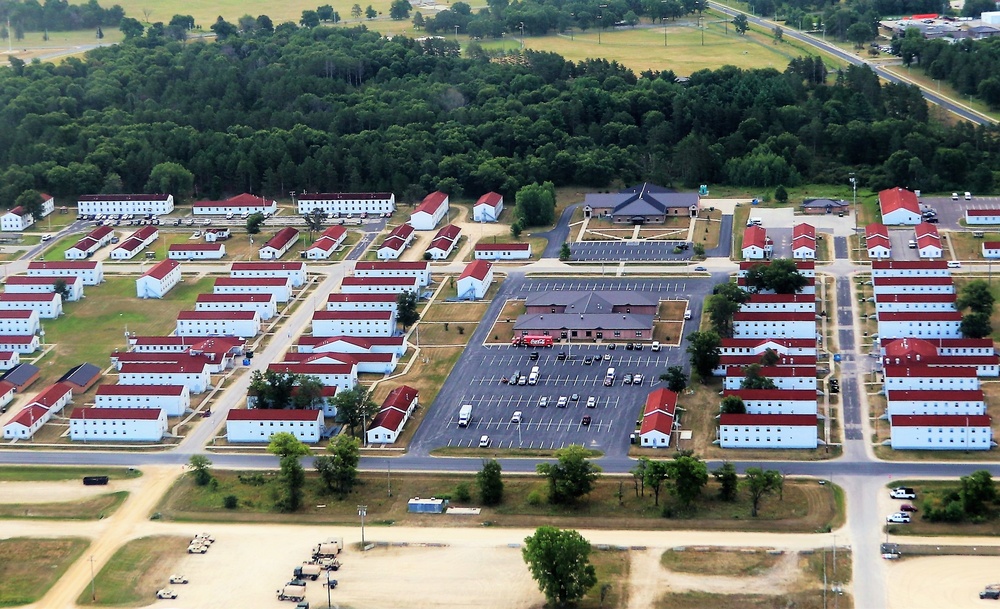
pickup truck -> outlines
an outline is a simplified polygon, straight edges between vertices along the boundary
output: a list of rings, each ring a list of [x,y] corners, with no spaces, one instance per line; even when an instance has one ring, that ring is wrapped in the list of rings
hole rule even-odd
[[[156,594],[156,599],[177,599],[177,594],[173,589],[168,588],[159,590]]]

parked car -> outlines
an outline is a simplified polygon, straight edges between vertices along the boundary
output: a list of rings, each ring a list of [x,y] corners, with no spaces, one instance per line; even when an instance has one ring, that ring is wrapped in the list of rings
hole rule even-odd
[[[897,512],[889,515],[886,519],[887,523],[910,523],[911,519],[909,514],[905,512]]]
[[[897,487],[890,490],[890,497],[894,499],[916,499],[917,496],[913,488],[907,487]]]
[[[611,354],[607,354],[607,353],[603,356],[603,360],[605,361],[609,361],[612,359]]]
[[[536,350],[530,354],[529,358],[532,362],[539,359],[539,354]]]
[[[580,397],[578,393],[572,393],[570,397],[570,401],[579,401],[579,397]]]
[[[634,345],[634,349],[638,351],[640,351],[644,348],[643,347],[642,343],[635,343]]]
[[[510,422],[516,424],[520,424],[521,422],[522,415],[522,411],[515,411],[512,416]]]
[[[490,446],[491,441],[489,436],[487,435],[482,435],[479,442],[479,447],[481,448],[485,448]]]
[[[584,415],[581,420],[581,425],[584,426],[589,426],[591,422],[591,416],[589,415]]]
[[[596,408],[596,399],[594,396],[590,396],[587,401],[586,406],[588,408]]]
[[[564,408],[568,405],[568,401],[566,396],[560,396],[558,399],[557,404],[557,408]]]
[[[633,350],[635,347],[633,343],[629,342],[630,343],[626,343],[625,348],[627,350]]]
[[[900,511],[914,513],[920,511],[916,507],[911,504],[902,504],[900,507]]]
[[[538,407],[544,408],[547,407],[548,403],[548,398],[547,396],[543,396],[539,398],[538,403]]]
[[[643,375],[641,374],[636,374],[633,376],[632,383],[634,385],[641,385],[643,381]]]
[[[989,599],[996,600],[1000,599],[1000,588],[989,587],[979,593],[979,599]]]
[[[631,385],[633,380],[633,378],[632,374],[625,374],[623,377],[623,384],[626,385]]]
[[[697,271],[702,272],[707,271],[707,268],[703,266],[696,266],[695,268],[694,266],[694,271]]]
[[[591,356],[589,355],[584,358],[584,364],[587,365],[591,365],[595,359]]]
[[[565,360],[567,356],[566,352],[562,351],[560,351],[557,356],[557,360]]]

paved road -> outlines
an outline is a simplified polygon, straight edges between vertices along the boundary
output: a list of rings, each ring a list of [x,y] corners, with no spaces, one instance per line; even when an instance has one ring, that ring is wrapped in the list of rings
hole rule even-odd
[[[570,235],[570,222],[575,209],[583,203],[577,203],[568,206],[561,215],[555,227],[548,231],[540,233],[532,233],[532,236],[546,237],[548,241],[541,258],[558,258],[562,244],[571,242]]]
[[[966,120],[979,125],[988,125],[995,124],[994,120],[916,83],[908,81],[899,77],[878,65],[867,62],[859,56],[855,55],[812,35],[786,28],[783,33],[784,37],[796,40],[822,50],[854,65],[866,65],[870,68],[881,78],[893,83],[911,85],[919,87],[924,98],[931,102],[940,106]],[[745,15],[749,22],[771,30],[776,24],[772,22],[715,2],[708,2],[711,8],[728,15],[734,16],[741,13]]]
[[[717,247],[706,250],[706,258],[718,257],[727,259],[731,257],[733,240],[732,242],[732,236],[734,215],[723,215],[721,221],[720,238],[720,242]]]
[[[692,249],[687,249],[675,254],[673,250],[677,245],[685,241],[647,241],[634,242],[622,241],[592,241],[572,243],[571,248],[573,261],[587,262],[654,261],[678,261],[689,260],[693,254]]]
[[[833,237],[834,241],[834,257],[837,259],[849,259],[849,246],[847,237]],[[830,239],[829,234],[823,238]]]

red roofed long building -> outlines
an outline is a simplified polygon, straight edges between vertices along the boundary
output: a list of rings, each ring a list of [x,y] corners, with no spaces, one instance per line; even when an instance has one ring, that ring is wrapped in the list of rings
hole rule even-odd
[[[396,206],[394,194],[389,192],[376,192],[356,193],[345,192],[341,193],[302,193],[297,196],[298,211],[300,215],[308,214],[318,209],[330,216],[361,214],[390,214],[395,211]]]
[[[70,439],[75,441],[110,442],[159,442],[168,431],[167,415],[164,410],[157,408],[76,408],[70,418]]]
[[[97,285],[104,281],[102,262],[89,260],[87,261],[33,261],[28,264],[27,276],[81,277],[83,285]]]
[[[396,441],[409,417],[418,404],[418,391],[410,386],[402,385],[391,390],[366,432],[366,439],[369,444],[390,444]]]
[[[809,259],[811,260],[816,258],[817,245],[816,240],[817,240],[816,229],[812,225],[803,223],[795,225],[793,229],[792,251],[794,259]]]
[[[459,299],[478,300],[483,299],[494,280],[493,267],[492,263],[485,260],[474,260],[466,265],[457,282],[457,293]]]
[[[427,286],[431,280],[431,270],[428,261],[410,262],[366,262],[362,261],[355,264],[354,276],[366,278],[391,277],[413,277],[419,279],[419,286]]]
[[[243,193],[221,201],[213,201],[209,200],[195,201],[192,205],[193,215],[240,215],[258,213],[269,215],[277,214],[278,208],[276,201],[253,195],[249,193]]]
[[[773,247],[773,245],[764,228],[760,226],[754,225],[745,228],[742,246],[742,255],[745,260],[763,260],[770,257]]]
[[[496,222],[504,206],[503,196],[495,192],[490,192],[481,196],[474,205],[473,212],[473,221],[478,222]]]
[[[276,260],[280,258],[294,246],[298,239],[299,231],[292,227],[285,227],[280,230],[268,241],[259,249],[259,258],[262,260]]]
[[[231,266],[230,277],[243,279],[286,278],[291,279],[293,287],[300,287],[307,281],[306,263],[302,262],[234,262]]]
[[[526,260],[531,258],[531,248],[529,243],[484,243],[480,242],[475,245],[474,250],[474,258],[484,260]]]
[[[866,248],[869,258],[876,260],[886,259],[891,257],[892,247],[887,227],[883,224],[879,223],[873,223],[866,226],[865,232]]]
[[[815,449],[818,445],[818,417],[814,414],[721,414],[719,418],[719,443],[722,448],[740,448]]]
[[[987,415],[897,415],[892,418],[890,446],[895,450],[989,450],[993,445],[991,426],[991,418]]]
[[[232,409],[227,416],[227,441],[235,443],[269,443],[271,435],[281,432],[291,433],[302,442],[313,443],[320,441],[324,428],[324,415],[322,410],[245,409]]]

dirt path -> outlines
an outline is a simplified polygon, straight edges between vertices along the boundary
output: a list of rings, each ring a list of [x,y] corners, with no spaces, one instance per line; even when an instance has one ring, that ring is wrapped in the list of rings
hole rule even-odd
[[[671,591],[680,592],[695,590],[703,590],[721,594],[761,594],[772,595],[788,589],[801,575],[798,565],[798,553],[788,551],[772,568],[761,574],[751,577],[708,576],[664,570],[664,574],[660,578]]]
[[[92,540],[91,546],[78,561],[71,566],[64,575],[46,595],[31,607],[61,609],[73,607],[77,596],[90,583],[92,567],[96,573],[106,563],[122,543],[132,537],[135,530],[143,530],[148,523],[151,511],[176,478],[184,470],[177,466],[143,467],[143,476],[135,480],[139,483],[119,510],[109,518],[100,522],[101,526]]]
[[[627,609],[647,609],[654,606],[656,599],[661,593],[658,587],[650,584],[658,581],[662,578],[664,571],[660,563],[661,549],[636,552],[631,553],[630,575],[628,585],[628,601]]]

